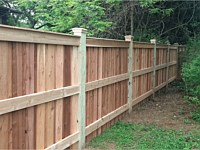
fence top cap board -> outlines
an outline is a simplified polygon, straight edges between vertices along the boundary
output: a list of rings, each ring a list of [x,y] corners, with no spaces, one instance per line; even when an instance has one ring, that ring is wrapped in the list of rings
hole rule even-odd
[[[138,44],[145,44],[150,45],[154,45],[154,44],[147,42],[145,42],[133,41],[133,43]]]
[[[136,41],[132,42],[134,43],[134,48],[145,48],[143,49],[148,48],[152,48],[150,49],[154,48],[154,44],[146,42],[141,42]],[[173,45],[164,44],[156,43],[157,46],[156,46],[159,50],[159,48],[162,49],[167,49],[169,45],[170,47],[170,49],[177,49],[177,47]]]
[[[129,47],[129,43],[131,42],[127,41],[121,40],[112,39],[100,38],[91,37],[87,38],[87,43],[86,41],[87,47],[100,47],[115,48],[113,47],[122,48],[127,48]]]
[[[0,25],[0,41],[4,41],[23,42],[33,43],[50,44],[67,45],[71,45],[78,46],[80,43],[80,36],[73,35],[61,33],[46,31],[32,29],[26,28],[16,27],[4,25]]]
[[[58,35],[69,36],[75,37],[79,37],[80,36],[68,34],[56,32],[41,30],[39,30],[27,28],[12,26],[4,25],[0,24],[0,29],[6,28],[9,29],[14,29],[18,30],[29,31],[41,33],[45,33]]]
[[[87,37],[88,40],[98,40],[111,41],[121,42],[125,42],[129,43],[129,41],[119,40],[115,39],[101,38],[91,37]]]

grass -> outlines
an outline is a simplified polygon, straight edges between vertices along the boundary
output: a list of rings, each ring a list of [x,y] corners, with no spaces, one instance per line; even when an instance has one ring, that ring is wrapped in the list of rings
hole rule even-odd
[[[169,130],[157,127],[158,126],[152,125],[144,125],[132,124],[120,122],[117,123],[117,124],[108,129],[101,135],[92,140],[89,144],[89,147],[94,148],[105,149],[109,149],[111,144],[115,146],[115,149],[138,149],[142,150],[153,149],[157,150],[158,149],[167,150],[171,149],[175,150],[175,149],[179,150],[182,149],[186,150],[191,149],[200,149],[200,134],[187,133],[187,134],[180,130],[180,131]]]
[[[199,123],[200,123],[200,110],[196,110],[192,112],[191,113],[193,121],[194,120]]]

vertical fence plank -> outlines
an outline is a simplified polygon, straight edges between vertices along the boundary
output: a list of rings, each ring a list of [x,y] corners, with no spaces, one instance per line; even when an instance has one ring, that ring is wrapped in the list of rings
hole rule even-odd
[[[90,124],[90,119],[91,115],[89,114],[91,114],[90,110],[91,112],[91,101],[92,101],[91,99],[92,91],[88,91],[90,92],[87,92],[86,97],[86,126]],[[87,62],[86,66],[87,65],[86,67],[87,71],[86,82],[90,82],[91,78],[90,80],[91,74],[91,57],[92,59],[91,52],[91,48],[88,47],[86,51]],[[91,138],[91,134],[86,137],[86,142],[88,142]]]
[[[35,64],[35,44],[26,44],[26,49],[27,55],[26,59],[27,63],[27,70],[25,75],[26,79],[25,81],[27,81],[26,86],[26,94],[31,94],[35,92],[35,74],[34,70]],[[28,109],[27,107],[26,118],[27,118],[26,123],[26,132],[25,136],[26,140],[26,149],[35,149],[35,107],[29,107]]]
[[[119,48],[116,48],[115,53],[115,58],[116,56],[115,61],[115,75],[119,75],[120,74],[119,69],[120,64],[118,63],[120,63],[119,60],[120,55],[119,52]],[[120,87],[120,83],[116,83],[115,86],[116,99],[115,100],[116,107],[114,108],[117,109],[120,105],[120,101],[119,103],[120,99],[120,91],[119,87],[120,89],[119,85]],[[119,118],[119,115],[116,119],[116,122]]]
[[[116,50],[118,49],[114,48],[112,50],[112,65],[113,63],[112,68],[113,66],[112,71],[112,75],[115,76],[116,74]],[[113,84],[112,91],[113,96],[112,94],[113,99],[112,97],[113,104],[112,107],[113,105],[112,110],[113,112],[116,108],[116,93],[115,88],[116,90],[116,84]],[[116,116],[113,120],[112,124],[116,123]]]
[[[105,87],[102,87],[102,96],[103,94],[102,101],[102,110],[101,117],[105,116],[107,112],[107,102],[106,104],[107,100],[107,86],[103,86]],[[102,48],[102,61],[103,59],[102,66],[102,78],[106,78],[107,68],[107,52],[105,48]],[[106,125],[107,124],[103,125],[101,129],[102,131],[102,132],[106,129]]]
[[[168,90],[169,78],[169,63],[170,59],[169,61],[170,55],[169,56],[170,52],[169,54],[170,46],[168,43],[167,48],[167,65],[166,78],[166,83],[167,81],[166,87]]]
[[[98,68],[97,66],[98,72],[98,78],[99,80],[102,79],[103,75],[102,77],[103,73],[103,48],[99,48],[98,53]],[[97,107],[98,115],[98,119],[100,119],[102,115],[102,98],[103,100],[102,92],[102,88],[99,88],[98,91],[98,109]],[[99,128],[98,131],[98,135],[102,134],[101,133],[101,128]]]
[[[25,127],[25,109],[21,110],[19,110],[15,112],[13,112],[13,127],[12,125],[13,131],[13,148],[16,149],[24,149],[25,147],[25,138],[23,130]],[[20,96],[26,93],[24,92],[23,91],[23,70],[23,60],[24,52],[23,54],[24,48],[22,43],[17,43],[15,48],[16,52],[16,65],[15,65],[17,73],[16,76],[16,89],[13,89],[13,90],[16,95],[14,96]]]
[[[45,48],[47,48],[46,53],[45,60],[46,58],[45,70],[46,68],[45,75],[45,89],[48,90],[54,89],[55,85],[55,54],[56,46],[54,45],[49,45]],[[45,121],[45,147],[47,147],[53,144],[54,142],[54,131],[55,125],[54,127],[55,113],[55,101],[50,102],[46,103]]]
[[[125,57],[124,53],[124,49],[123,48],[119,49],[121,50],[120,53],[121,51],[120,57],[121,55],[120,60],[120,68],[121,66],[120,70],[120,74],[123,74],[124,72],[124,58],[125,60],[124,56]],[[124,103],[124,81],[122,81],[120,87],[121,92],[120,101],[120,105],[121,107]],[[123,112],[120,116],[120,119],[123,117],[124,113]],[[109,58],[108,59],[109,61]]]
[[[45,61],[46,63],[45,56],[45,44],[38,44],[37,47],[37,61],[36,66],[37,66],[36,70],[37,74],[36,93],[37,92],[45,91]],[[41,104],[41,105],[36,106],[36,149],[44,149],[45,143],[45,109],[45,104]]]
[[[56,88],[59,88],[64,86],[64,46],[62,46],[58,45],[55,52],[55,70]],[[55,112],[55,142],[57,142],[62,139],[63,135],[63,108],[64,102],[63,104],[63,99],[61,99],[54,102],[56,103]]]
[[[97,120],[98,118],[98,89],[96,89],[93,91],[94,95],[94,102],[93,107],[94,113],[93,118],[93,122]],[[94,56],[93,60],[94,59],[93,73],[94,71],[94,80],[98,80],[98,70],[97,72],[98,64],[98,49],[94,48],[93,50]],[[96,130],[93,134],[94,138],[95,137],[97,136],[97,132]]]
[[[174,58],[175,57],[174,61],[175,59],[176,63],[176,70],[175,75],[177,80],[179,67],[178,64],[178,57],[179,45],[180,44],[176,43],[173,45],[176,46],[176,50]]]
[[[72,60],[71,55],[73,48],[72,50],[72,46],[64,46],[64,65],[63,65],[64,67],[63,72],[64,70],[63,75],[63,85],[64,87],[69,86],[70,86],[71,82],[71,62]],[[67,97],[63,99],[63,137],[61,138],[64,138],[70,135],[70,109],[71,97]]]
[[[111,75],[111,65],[112,67],[111,60],[111,48],[108,48],[108,71],[107,69],[108,73],[107,71],[108,75],[107,73],[108,76],[106,77],[110,77]],[[111,98],[111,87],[112,89],[111,85],[106,86],[108,87],[108,104],[107,102],[108,106],[108,112],[106,113],[110,113],[111,111],[111,107],[112,103]],[[108,122],[108,127],[107,127],[108,129],[111,125],[111,122]]]
[[[79,124],[78,119],[78,95],[73,95],[72,97],[71,95],[69,102],[70,100],[70,123],[69,121],[70,127],[70,134],[72,134],[78,131],[78,122]],[[78,71],[80,70],[78,70],[80,66],[79,62],[78,47],[74,47],[70,50],[72,50],[71,54],[70,58],[71,56],[71,65],[70,70],[71,68],[70,72],[71,76],[71,85],[77,85],[79,84]],[[77,143],[73,144],[70,148],[71,149],[76,149],[78,148],[78,144]]]

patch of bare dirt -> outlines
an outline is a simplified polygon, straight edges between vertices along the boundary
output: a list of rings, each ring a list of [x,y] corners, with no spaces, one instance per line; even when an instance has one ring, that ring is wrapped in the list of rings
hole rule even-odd
[[[167,92],[158,93],[156,96],[154,100],[150,100],[142,103],[135,107],[132,112],[131,115],[125,118],[124,121],[127,122],[142,124],[154,124],[163,128],[179,130],[181,129],[186,132],[195,131],[193,130],[197,131],[200,130],[200,124],[197,123],[192,120],[191,117],[190,113],[192,109],[192,106],[191,106],[183,100],[184,94],[174,88],[170,88]]]

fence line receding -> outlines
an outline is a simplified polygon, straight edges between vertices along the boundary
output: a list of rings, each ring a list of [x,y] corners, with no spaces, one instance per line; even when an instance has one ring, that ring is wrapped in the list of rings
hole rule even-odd
[[[179,48],[183,49],[183,46],[164,45],[156,44],[156,66],[153,68],[153,53],[155,45],[150,43],[144,43],[128,41],[106,39],[90,38],[85,39],[85,29],[79,29],[75,30],[76,36],[46,32],[18,28],[5,26],[0,26],[0,138],[0,149],[49,149],[82,148],[86,142],[100,134],[121,118],[136,104],[152,95],[155,92],[167,85],[177,77],[177,53]],[[155,79],[152,75],[155,68]],[[155,88],[153,85],[152,81],[155,81]]]

